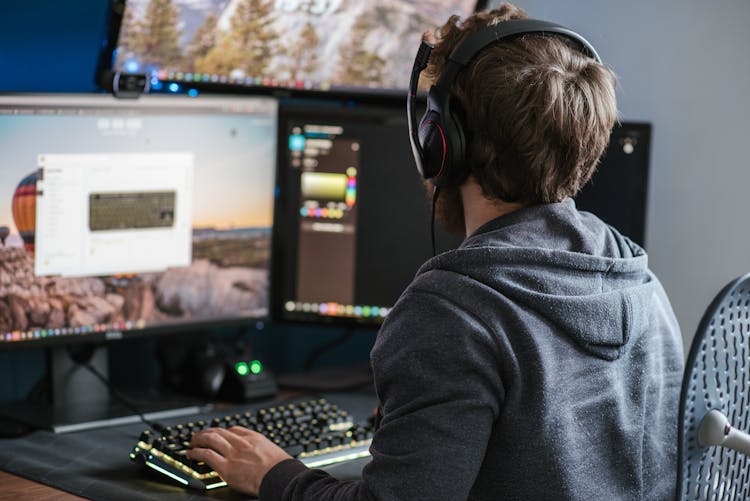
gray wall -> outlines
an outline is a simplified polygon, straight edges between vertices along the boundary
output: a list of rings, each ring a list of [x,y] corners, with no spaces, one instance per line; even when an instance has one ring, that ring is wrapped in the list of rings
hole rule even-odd
[[[578,31],[594,45],[604,61],[612,67],[619,77],[618,99],[622,120],[647,120],[654,125],[646,243],[651,267],[662,281],[669,295],[682,328],[687,350],[705,308],[722,286],[734,277],[750,271],[750,234],[745,202],[750,179],[750,0],[723,0],[719,2],[692,0],[516,0],[516,4],[533,17],[557,22]]]

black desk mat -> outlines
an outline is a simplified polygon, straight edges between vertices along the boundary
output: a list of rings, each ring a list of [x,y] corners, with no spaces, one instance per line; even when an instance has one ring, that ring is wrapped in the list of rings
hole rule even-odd
[[[221,488],[207,492],[188,490],[154,474],[130,460],[129,455],[140,434],[146,427],[142,422],[128,425],[64,434],[56,434],[45,431],[37,431],[21,438],[0,440],[0,470],[4,471],[84,497],[96,500],[186,500],[217,499],[234,500],[247,498],[227,488]],[[367,419],[376,403],[373,393],[360,393],[325,394],[328,400],[347,410],[357,421]],[[358,478],[368,459],[360,459],[326,468],[329,473],[342,480]],[[204,414],[209,417],[221,416],[245,409],[251,410],[272,405],[267,403],[260,405],[250,405]],[[191,421],[194,417],[183,417],[164,421],[163,425]]]

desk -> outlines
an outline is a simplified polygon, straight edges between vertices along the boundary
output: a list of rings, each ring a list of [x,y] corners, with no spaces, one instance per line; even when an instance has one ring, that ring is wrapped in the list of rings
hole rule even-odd
[[[53,488],[41,483],[36,482],[4,472],[0,471],[0,484],[2,487],[2,495],[3,499],[33,499],[39,501],[83,501],[84,499],[69,493]]]
[[[209,499],[248,499],[226,488],[206,492],[188,490],[168,482],[164,477],[146,475],[140,467],[129,460],[129,454],[144,426],[140,423],[64,434],[36,431],[22,438],[0,440],[0,470],[4,470],[0,482],[7,495],[6,478],[19,499],[81,499],[67,492],[97,500],[156,500],[205,501]],[[323,395],[330,401],[349,411],[356,420],[367,419],[375,402],[375,396],[370,392]],[[326,468],[337,478],[346,479],[357,478],[368,460],[358,460]],[[272,405],[266,402],[262,405],[247,405],[242,408],[251,410]],[[172,420],[164,420],[163,424],[174,424],[186,421],[185,417]],[[226,415],[227,409],[204,416]],[[22,475],[35,481],[30,481],[15,475]]]

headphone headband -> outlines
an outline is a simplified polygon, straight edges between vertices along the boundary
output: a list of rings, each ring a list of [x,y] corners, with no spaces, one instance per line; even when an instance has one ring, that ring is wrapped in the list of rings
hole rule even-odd
[[[449,57],[445,68],[436,86],[443,88],[442,82],[448,82],[448,91],[456,76],[463,67],[469,64],[478,53],[489,45],[502,40],[507,40],[529,34],[555,36],[566,39],[575,45],[575,49],[601,64],[601,59],[592,45],[585,39],[573,31],[560,25],[550,22],[532,19],[515,19],[490,25],[477,32],[473,33],[457,46]]]
[[[581,36],[569,29],[554,23],[532,19],[515,19],[487,26],[481,30],[470,35],[453,51],[449,58],[450,59],[464,65],[468,64],[473,57],[482,49],[491,43],[526,34],[557,35],[568,39],[577,45],[576,49],[599,62],[601,61],[596,51],[590,43]]]
[[[416,120],[416,97],[419,75],[426,65],[433,46],[423,40],[419,48],[411,75],[409,92],[407,96],[407,110],[410,140],[417,168],[424,178],[430,179],[437,185],[460,182],[469,174],[461,164],[465,162],[465,135],[461,118],[451,108],[451,87],[458,73],[484,48],[496,42],[528,34],[557,36],[573,43],[575,49],[601,64],[601,59],[592,45],[584,38],[575,32],[558,24],[534,19],[515,19],[487,26],[470,35],[453,50],[438,81],[429,91],[426,111],[418,127],[414,127]]]

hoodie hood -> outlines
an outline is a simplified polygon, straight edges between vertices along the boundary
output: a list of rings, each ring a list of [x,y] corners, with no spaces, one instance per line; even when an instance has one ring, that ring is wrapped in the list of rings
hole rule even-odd
[[[546,319],[591,355],[607,360],[618,359],[630,339],[648,328],[648,307],[654,292],[655,282],[647,267],[647,255],[642,248],[591,214],[577,211],[572,198],[560,203],[540,205],[522,209],[488,222],[466,239],[458,249],[441,254],[425,263],[417,275],[433,270],[443,270],[461,274],[494,290],[525,309]]]

